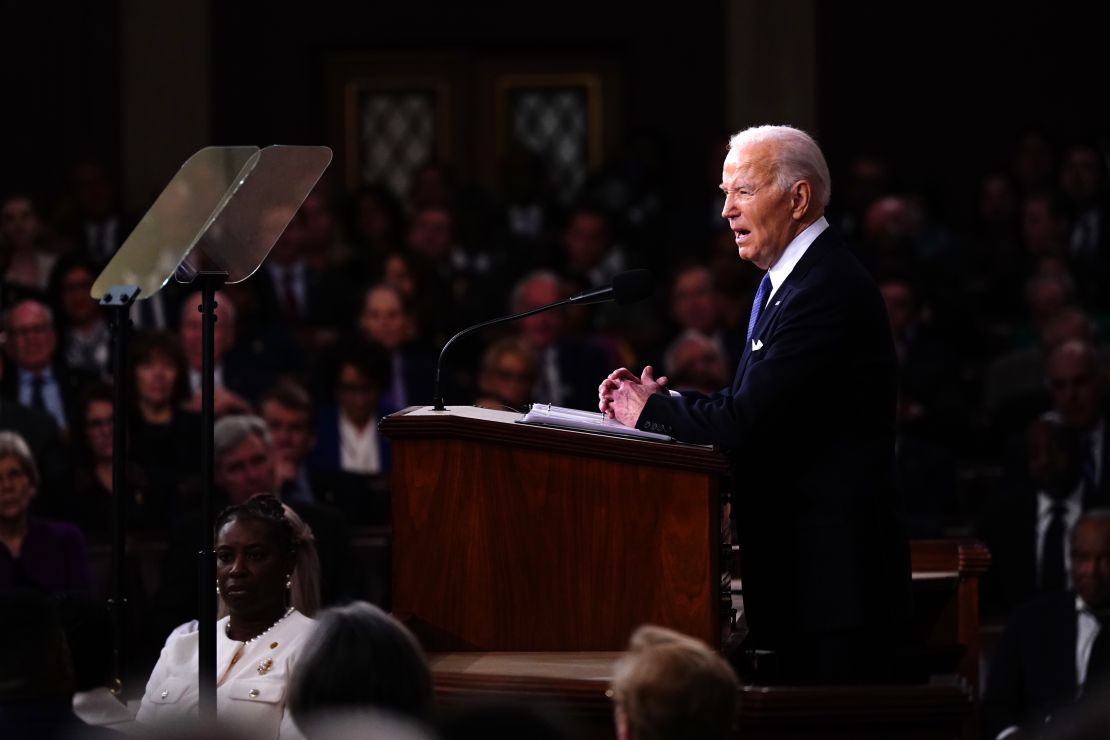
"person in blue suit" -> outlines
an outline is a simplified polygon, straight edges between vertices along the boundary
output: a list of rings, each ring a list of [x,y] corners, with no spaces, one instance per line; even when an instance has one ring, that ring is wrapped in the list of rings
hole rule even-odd
[[[760,126],[732,136],[723,169],[724,210],[741,257],[766,271],[754,301],[743,352],[731,386],[711,395],[670,392],[665,377],[655,378],[649,365],[638,377],[624,367],[612,372],[599,386],[600,409],[625,425],[667,434],[683,442],[715,445],[729,454],[736,493],[732,507],[739,529],[745,611],[750,632],[744,647],[774,651],[779,669],[778,681],[794,684],[874,683],[890,679],[890,661],[909,616],[909,547],[896,512],[895,457],[896,359],[884,304],[874,281],[823,215],[831,193],[828,168],[820,148],[807,133],[787,126]]]

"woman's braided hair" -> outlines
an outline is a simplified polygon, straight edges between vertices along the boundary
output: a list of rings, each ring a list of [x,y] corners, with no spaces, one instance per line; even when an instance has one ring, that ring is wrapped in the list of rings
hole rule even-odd
[[[306,616],[312,617],[320,608],[320,583],[319,560],[311,528],[290,508],[273,495],[258,495],[241,504],[226,507],[216,518],[214,530],[217,534],[224,525],[233,520],[255,520],[268,524],[278,551],[294,555],[295,564],[290,587],[290,603]]]
[[[231,520],[255,520],[269,524],[279,551],[289,553],[295,553],[297,544],[293,527],[285,515],[285,508],[278,498],[271,495],[258,495],[241,504],[231,505],[223,509],[217,517],[214,528],[216,533]]]

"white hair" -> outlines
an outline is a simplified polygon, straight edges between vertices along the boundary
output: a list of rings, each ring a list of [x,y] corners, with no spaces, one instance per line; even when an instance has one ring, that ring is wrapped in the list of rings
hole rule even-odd
[[[215,422],[213,432],[213,451],[215,460],[219,461],[224,456],[236,448],[248,438],[252,436],[258,437],[263,443],[267,450],[272,450],[273,445],[271,435],[265,421],[259,417],[252,415],[228,415]]]
[[[778,125],[763,125],[746,129],[737,133],[730,138],[729,149],[734,150],[754,144],[774,144],[772,164],[776,184],[785,191],[801,179],[810,183],[813,200],[823,208],[827,207],[831,193],[831,180],[827,163],[819,146],[809,134],[794,127]]]
[[[523,277],[513,286],[510,296],[510,311],[516,313],[524,310],[519,307],[523,300],[525,292],[534,284],[545,283],[554,286],[561,295],[564,291],[563,284],[559,277],[554,271],[543,269],[532,272]]]

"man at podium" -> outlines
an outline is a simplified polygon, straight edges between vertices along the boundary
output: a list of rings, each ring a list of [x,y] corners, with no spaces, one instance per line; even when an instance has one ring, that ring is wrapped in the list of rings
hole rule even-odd
[[[789,126],[760,126],[732,136],[720,186],[726,197],[722,216],[728,220],[741,257],[766,271],[754,301],[742,355],[732,385],[712,395],[673,391],[647,366],[639,376],[621,367],[599,385],[599,408],[625,425],[667,434],[682,442],[717,445],[729,455],[737,492],[733,506],[738,525],[745,607],[750,633],[745,648],[774,650],[781,682],[811,684],[875,683],[890,678],[891,653],[907,617],[910,587],[908,545],[895,512],[894,461],[896,383],[894,349],[884,306],[875,283],[823,215],[830,196],[830,180],[824,156],[810,135]]]

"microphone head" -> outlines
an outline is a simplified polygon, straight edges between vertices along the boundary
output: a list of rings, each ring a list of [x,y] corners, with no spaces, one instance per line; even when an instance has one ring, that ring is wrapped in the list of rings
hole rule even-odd
[[[640,301],[650,296],[654,291],[654,280],[650,272],[645,269],[635,269],[618,274],[613,278],[612,287],[614,299],[618,304],[625,305]]]

